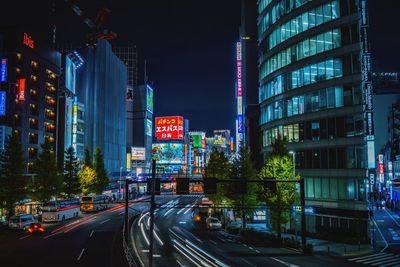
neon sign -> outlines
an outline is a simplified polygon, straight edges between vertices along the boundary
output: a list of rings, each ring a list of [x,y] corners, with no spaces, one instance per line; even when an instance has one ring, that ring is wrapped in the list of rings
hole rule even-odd
[[[6,114],[6,92],[4,91],[0,91],[0,116],[5,116]]]
[[[26,79],[24,78],[22,78],[17,80],[18,88],[18,98],[17,96],[18,101],[24,101],[25,99],[25,83]]]
[[[6,82],[7,76],[7,60],[6,58],[2,58],[1,61],[0,78],[0,82]]]
[[[31,48],[32,50],[34,47],[34,41],[31,36],[30,36],[26,33],[24,33],[23,36],[23,41],[24,45],[25,45]]]
[[[238,41],[236,45],[237,59],[236,57],[237,61],[237,96],[240,97],[242,96],[242,62],[241,47],[241,43],[239,42]]]
[[[171,116],[169,117],[158,117],[155,119],[156,123],[156,138],[159,140],[178,139],[182,140],[183,138],[183,117],[179,116]]]

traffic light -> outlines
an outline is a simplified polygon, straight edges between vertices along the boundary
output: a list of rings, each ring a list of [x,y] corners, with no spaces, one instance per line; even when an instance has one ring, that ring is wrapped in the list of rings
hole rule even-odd
[[[204,178],[203,181],[203,188],[204,194],[216,194],[217,192],[217,179],[215,178]]]
[[[154,194],[156,195],[160,195],[160,178],[155,178],[155,187]],[[151,180],[154,178],[148,178],[147,181],[147,194],[151,194]]]
[[[247,181],[244,179],[235,179],[234,182],[234,192],[238,194],[246,194],[247,192]]]
[[[189,182],[190,182],[189,178],[176,178],[176,194],[182,195],[183,194],[189,194]]]

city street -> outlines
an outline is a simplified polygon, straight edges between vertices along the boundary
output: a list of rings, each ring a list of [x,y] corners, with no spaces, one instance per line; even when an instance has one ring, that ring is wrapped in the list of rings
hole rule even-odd
[[[124,219],[124,205],[120,204],[115,204],[115,206],[107,210],[88,214],[83,214],[79,219],[68,221],[64,224],[60,225],[51,225],[47,224],[46,231],[41,235],[28,235],[21,232],[11,231],[4,231],[0,232],[1,266],[97,266],[121,266],[125,262],[120,236]],[[146,209],[149,203],[139,202],[130,205],[130,215]],[[162,203],[169,198],[159,197],[156,201]]]
[[[154,252],[153,261],[154,266],[290,266],[294,267],[299,266],[359,266],[359,264],[343,259],[320,255],[310,256],[304,256],[295,251],[283,248],[266,248],[250,246],[241,242],[238,236],[228,234],[224,231],[214,231],[206,230],[204,225],[199,225],[193,221],[191,208],[201,199],[201,195],[189,195],[175,198],[157,210],[155,218]],[[142,266],[148,266],[149,218],[147,213],[135,221],[131,230],[131,235],[134,241],[134,253],[139,253]]]

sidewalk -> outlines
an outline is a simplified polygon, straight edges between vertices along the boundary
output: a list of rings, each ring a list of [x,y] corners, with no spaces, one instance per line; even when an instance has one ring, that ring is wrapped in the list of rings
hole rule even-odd
[[[373,251],[371,244],[354,245],[343,243],[338,243],[330,241],[318,239],[311,238],[307,237],[307,244],[312,244],[313,248],[313,252],[319,254],[327,254],[335,256],[346,257],[351,257],[360,255],[364,255],[372,253]],[[252,229],[256,231],[262,232],[273,233],[271,230],[266,228],[265,224],[248,224],[247,227]],[[282,233],[282,238],[295,239],[297,237],[293,234]],[[301,235],[302,234],[298,233],[297,238],[298,242],[301,243]]]

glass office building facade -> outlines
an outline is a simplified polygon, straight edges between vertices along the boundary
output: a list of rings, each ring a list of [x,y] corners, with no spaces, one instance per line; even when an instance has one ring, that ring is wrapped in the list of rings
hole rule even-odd
[[[119,172],[121,167],[126,168],[126,110],[125,106],[127,81],[127,69],[125,65],[113,52],[110,44],[105,39],[99,39],[94,46],[90,46],[78,51],[85,62],[81,68],[77,69],[76,96],[77,102],[83,104],[84,110],[81,114],[81,121],[83,122],[84,144],[93,156],[96,147],[100,147],[104,155],[104,161],[106,168],[109,172]],[[79,118],[79,110],[83,111],[78,105],[78,120]]]
[[[258,7],[259,15],[258,21],[259,33],[259,99],[261,116],[260,121],[263,152],[266,156],[271,149],[271,143],[279,135],[286,138],[288,142],[288,149],[295,152],[296,171],[305,179],[306,205],[314,207],[314,213],[307,216],[307,230],[311,232],[322,232],[329,228],[352,232],[355,228],[362,229],[367,234],[367,210],[366,206],[367,186],[367,156],[365,137],[365,115],[363,104],[362,45],[360,41],[360,26],[361,14],[359,0],[261,0]]]

